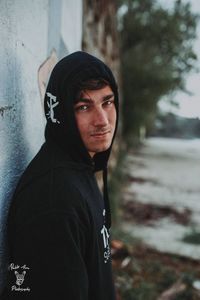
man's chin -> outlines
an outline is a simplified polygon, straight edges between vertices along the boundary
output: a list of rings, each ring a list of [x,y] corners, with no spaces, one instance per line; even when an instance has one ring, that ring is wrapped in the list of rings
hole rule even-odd
[[[103,152],[109,149],[111,144],[110,144],[96,148],[90,148],[89,153],[92,153],[96,154],[102,152]]]

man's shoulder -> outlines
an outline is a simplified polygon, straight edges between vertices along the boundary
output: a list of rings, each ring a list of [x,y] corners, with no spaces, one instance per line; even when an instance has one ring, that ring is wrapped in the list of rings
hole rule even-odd
[[[44,218],[50,213],[70,215],[79,216],[84,216],[88,215],[88,209],[87,200],[83,196],[76,184],[72,181],[69,175],[69,170],[62,169],[62,177],[59,171],[56,169],[48,172],[36,178],[28,184],[23,187],[16,196],[13,197],[10,209],[11,215],[16,222],[17,226],[20,224],[27,224],[34,220],[43,216]],[[80,217],[83,219],[86,217]]]
[[[26,220],[31,217],[36,216],[51,210],[67,212],[74,210],[82,210],[86,209],[86,202],[82,192],[82,187],[85,183],[81,183],[81,177],[83,177],[83,172],[67,159],[64,160],[61,156],[56,156],[54,151],[43,145],[37,154],[29,164],[21,177],[13,197],[11,205],[11,210],[14,214],[19,213],[19,218]]]
[[[70,160],[67,154],[62,151],[57,147],[44,143],[38,152],[35,156],[29,163],[21,176],[17,186],[16,192],[19,193],[23,189],[27,187],[35,186],[40,185],[40,182],[48,184],[52,184],[53,177],[57,183],[61,183],[70,184],[73,178],[80,174],[79,170],[81,170],[80,165]]]

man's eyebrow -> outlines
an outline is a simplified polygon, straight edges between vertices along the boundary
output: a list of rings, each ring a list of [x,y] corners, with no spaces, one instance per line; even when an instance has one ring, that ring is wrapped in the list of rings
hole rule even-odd
[[[88,98],[80,98],[76,100],[75,103],[76,104],[81,102],[86,103],[91,103],[94,101],[92,99]],[[102,101],[104,101],[108,100],[113,97],[114,97],[114,96],[113,92],[112,94],[107,95],[102,98]]]
[[[75,99],[75,104],[77,104],[81,102],[86,103],[92,103],[93,101],[89,98],[80,98],[76,100]]]
[[[114,97],[114,96],[113,92],[112,94],[106,95],[107,96],[103,97],[103,101],[108,100],[113,97]]]

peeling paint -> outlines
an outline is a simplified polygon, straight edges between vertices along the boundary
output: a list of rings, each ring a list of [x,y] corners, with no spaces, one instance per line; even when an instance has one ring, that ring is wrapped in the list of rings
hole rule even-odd
[[[12,106],[6,106],[0,107],[0,114],[3,118],[4,115],[4,112],[7,111],[11,110],[13,108],[13,104]]]
[[[42,103],[42,108],[43,106],[43,101],[45,94],[46,87],[49,76],[53,68],[57,62],[58,61],[57,54],[55,49],[54,48],[49,57],[48,57],[40,67],[38,71],[38,81],[39,87]]]

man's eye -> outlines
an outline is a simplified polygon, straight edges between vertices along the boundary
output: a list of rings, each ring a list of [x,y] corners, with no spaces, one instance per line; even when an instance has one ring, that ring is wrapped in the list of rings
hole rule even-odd
[[[108,106],[114,103],[114,100],[108,100],[104,102],[106,106],[107,104]]]
[[[74,109],[77,111],[84,111],[88,109],[88,106],[86,105],[82,105],[77,107]]]

